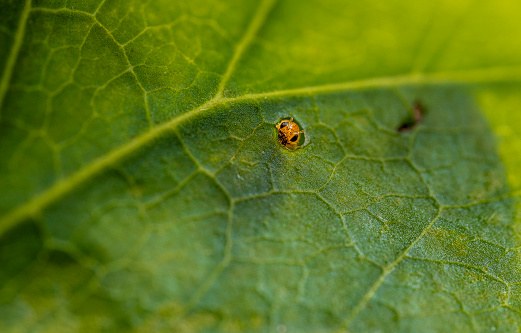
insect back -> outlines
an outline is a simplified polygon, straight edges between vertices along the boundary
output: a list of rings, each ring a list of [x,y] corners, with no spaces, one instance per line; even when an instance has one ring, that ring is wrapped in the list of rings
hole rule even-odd
[[[282,119],[276,126],[278,131],[278,135],[277,133],[279,143],[284,147],[290,150],[294,150],[299,147],[304,136],[304,134],[299,125],[295,121],[294,123],[293,118],[288,119]]]

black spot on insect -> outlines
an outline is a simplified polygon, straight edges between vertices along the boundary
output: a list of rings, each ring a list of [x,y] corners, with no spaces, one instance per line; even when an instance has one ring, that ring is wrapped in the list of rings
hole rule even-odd
[[[294,135],[290,140],[292,142],[296,142],[298,138],[298,135]]]
[[[279,132],[278,137],[279,141],[282,145],[286,145],[288,141],[287,140],[286,136],[283,134],[285,133]]]
[[[280,126],[280,128],[283,128],[287,126],[288,124],[288,122],[283,122]]]
[[[423,121],[425,110],[424,106],[419,102],[418,101],[414,103],[412,110],[412,118],[410,117],[403,122],[396,131],[400,132],[407,132],[411,130],[417,125]]]

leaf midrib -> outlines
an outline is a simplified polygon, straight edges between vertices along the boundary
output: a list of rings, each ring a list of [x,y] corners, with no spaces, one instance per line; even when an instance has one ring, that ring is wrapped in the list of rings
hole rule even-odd
[[[341,83],[250,94],[227,98],[217,94],[212,99],[201,105],[158,126],[152,128],[147,132],[110,151],[71,175],[59,181],[45,191],[23,204],[10,211],[0,219],[0,236],[10,229],[31,216],[35,216],[52,203],[89,179],[128,157],[134,152],[145,146],[166,133],[173,130],[185,121],[205,112],[213,109],[218,106],[227,105],[242,101],[251,101],[303,95],[338,93],[350,91],[389,87],[432,85],[466,84],[516,82],[521,82],[521,68],[513,68],[503,67],[466,71],[444,72],[424,74],[410,74],[353,81]]]

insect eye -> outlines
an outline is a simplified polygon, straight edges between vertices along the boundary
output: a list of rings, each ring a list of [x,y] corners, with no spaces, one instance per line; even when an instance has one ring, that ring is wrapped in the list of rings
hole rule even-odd
[[[294,135],[290,140],[292,142],[296,142],[298,138],[298,135]]]
[[[283,122],[280,126],[280,128],[286,127],[288,124],[288,122]]]

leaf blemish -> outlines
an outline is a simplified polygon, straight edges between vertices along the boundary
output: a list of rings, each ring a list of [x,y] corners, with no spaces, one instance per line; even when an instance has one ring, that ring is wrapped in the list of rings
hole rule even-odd
[[[422,122],[425,114],[425,107],[418,101],[417,101],[413,104],[412,111],[412,117],[408,117],[398,128],[397,131],[400,132],[408,132],[412,130],[415,126]]]

